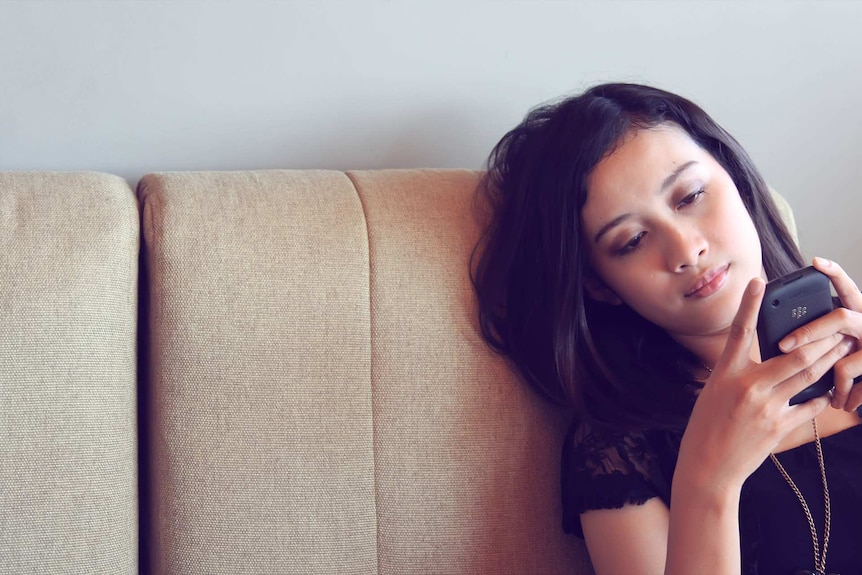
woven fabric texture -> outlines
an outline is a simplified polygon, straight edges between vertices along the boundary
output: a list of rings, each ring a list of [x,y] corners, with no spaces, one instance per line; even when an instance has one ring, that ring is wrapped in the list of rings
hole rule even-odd
[[[136,340],[139,228],[139,216],[133,193],[122,178],[98,173],[0,173],[0,574],[44,573],[59,574],[136,574],[138,570],[138,505],[136,419]]]
[[[367,232],[361,206],[349,179],[341,172],[260,171],[256,172],[165,173],[146,176],[138,187],[143,210],[146,271],[148,277],[150,378],[144,382],[150,432],[151,514],[150,560],[155,575],[322,574],[375,573],[377,563],[371,394]]]
[[[371,264],[371,328],[372,386],[379,535],[379,573],[389,575],[430,573],[541,574],[591,573],[581,542],[561,532],[559,460],[567,418],[547,405],[513,376],[506,364],[486,347],[479,333],[475,300],[468,274],[470,254],[479,234],[472,204],[479,173],[469,171],[410,170],[349,172],[366,210]]]
[[[151,439],[152,562],[155,574],[314,573],[546,573],[591,573],[580,542],[561,533],[559,499],[559,457],[566,419],[518,383],[503,361],[489,351],[479,337],[468,271],[469,255],[479,232],[470,207],[478,174],[472,171],[415,171],[171,173],[148,175],[140,185],[149,294],[150,377],[146,383]]]

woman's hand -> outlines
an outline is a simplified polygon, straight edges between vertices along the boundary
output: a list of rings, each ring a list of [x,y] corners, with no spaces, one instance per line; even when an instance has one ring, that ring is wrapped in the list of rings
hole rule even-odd
[[[862,373],[862,353],[859,342],[862,337],[862,294],[856,284],[837,263],[821,258],[814,258],[813,264],[815,268],[829,277],[844,307],[836,310],[794,331],[779,344],[780,349],[785,352],[790,352],[800,347],[839,332],[853,342],[853,353],[839,360],[834,367],[834,382],[835,388],[832,399],[832,407],[850,412],[862,407],[862,386],[854,386],[854,379]]]
[[[814,417],[829,405],[829,396],[819,397],[798,405],[790,406],[789,399],[816,381],[854,348],[854,340],[824,326],[809,334],[810,341],[800,341],[791,352],[759,363],[751,359],[751,348],[755,340],[758,313],[764,290],[764,281],[757,277],[749,283],[733,323],[722,355],[700,393],[682,441],[677,471],[674,477],[674,490],[693,488],[708,497],[711,491],[717,502],[738,496],[743,482],[775,448],[783,437],[798,426]]]
[[[751,348],[754,343],[759,309],[764,291],[764,281],[756,277],[747,286],[721,356],[699,395],[683,437],[672,485],[666,573],[718,572],[723,573],[738,573],[740,547],[738,513],[742,485],[790,431],[814,417],[829,405],[828,395],[790,407],[789,399],[818,379],[852,350],[853,340],[835,332],[799,345],[790,352],[759,363],[751,359]]]

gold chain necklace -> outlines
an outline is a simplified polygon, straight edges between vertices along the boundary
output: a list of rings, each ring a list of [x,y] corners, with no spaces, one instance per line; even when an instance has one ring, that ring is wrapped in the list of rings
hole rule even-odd
[[[809,526],[813,544],[814,554],[814,571],[802,570],[793,575],[826,575],[826,557],[830,533],[831,521],[831,504],[825,469],[825,464],[816,419],[812,419],[817,456],[820,469],[824,495],[825,518],[822,555],[820,552],[819,543],[815,525],[810,509],[801,492],[774,453],[770,453],[770,458],[793,491],[803,507]],[[712,374],[713,370],[707,365],[703,364],[708,373]]]
[[[774,454],[770,452],[770,457],[774,464],[795,493],[803,508],[808,521],[814,549],[814,571],[802,571],[799,575],[826,575],[826,557],[830,533],[831,521],[831,505],[825,469],[825,462],[822,451],[822,447],[815,418],[812,421],[815,437],[815,443],[823,488],[825,517],[822,555],[820,552],[815,524],[808,505],[799,489],[778,459]]]

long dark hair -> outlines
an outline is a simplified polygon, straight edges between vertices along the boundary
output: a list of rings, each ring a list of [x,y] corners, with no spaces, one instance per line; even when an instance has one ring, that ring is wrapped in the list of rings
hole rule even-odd
[[[606,305],[585,296],[585,280],[591,272],[582,236],[580,214],[587,197],[587,177],[598,162],[612,152],[627,132],[675,123],[719,162],[732,178],[758,232],[762,246],[763,266],[769,279],[802,267],[802,258],[777,209],[767,185],[740,144],[694,103],[677,95],[651,87],[631,84],[606,84],[593,87],[584,93],[533,109],[518,126],[507,133],[491,152],[477,198],[489,211],[488,223],[471,259],[471,279],[477,295],[481,333],[491,348],[508,358],[525,381],[548,400],[573,408],[578,416],[595,427],[623,430],[685,427],[699,384],[692,374],[699,364],[696,357],[659,328],[624,305]]]

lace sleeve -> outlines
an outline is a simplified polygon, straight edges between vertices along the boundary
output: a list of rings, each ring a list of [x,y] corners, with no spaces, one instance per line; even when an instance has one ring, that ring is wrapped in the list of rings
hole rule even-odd
[[[567,436],[563,450],[561,483],[563,511],[563,530],[581,536],[580,514],[588,510],[620,508],[627,504],[642,504],[654,497],[665,497],[665,481],[659,477],[661,473],[657,456],[646,435],[642,433],[618,434],[602,434],[594,432],[584,425],[575,425]]]

